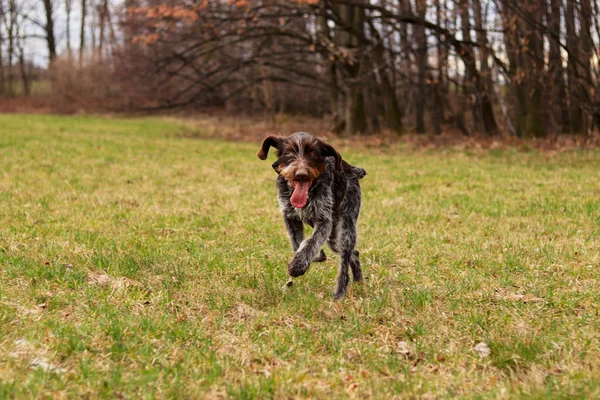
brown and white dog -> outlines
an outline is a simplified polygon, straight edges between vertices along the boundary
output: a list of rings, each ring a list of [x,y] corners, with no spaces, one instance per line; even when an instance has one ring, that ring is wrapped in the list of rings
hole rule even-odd
[[[364,169],[352,166],[343,160],[333,146],[305,132],[297,132],[288,137],[270,136],[265,138],[257,155],[260,159],[266,160],[270,147],[275,147],[278,159],[271,165],[278,174],[276,183],[279,192],[278,197],[279,204],[294,253],[292,260],[287,264],[290,277],[297,277],[306,273],[312,261],[325,261],[325,255],[321,248],[326,243],[341,258],[336,290],[333,294],[336,301],[345,295],[349,281],[349,268],[355,281],[362,281],[362,271],[358,252],[355,248],[357,236],[356,227],[361,205],[361,192],[359,180],[367,174]],[[315,229],[309,238],[304,239],[303,222]]]

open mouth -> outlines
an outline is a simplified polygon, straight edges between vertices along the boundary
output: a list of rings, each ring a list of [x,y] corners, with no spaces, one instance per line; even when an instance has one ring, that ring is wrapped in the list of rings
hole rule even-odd
[[[308,198],[308,192],[311,185],[313,181],[293,181],[292,183],[294,190],[290,199],[290,203],[297,208],[302,208],[306,205]]]

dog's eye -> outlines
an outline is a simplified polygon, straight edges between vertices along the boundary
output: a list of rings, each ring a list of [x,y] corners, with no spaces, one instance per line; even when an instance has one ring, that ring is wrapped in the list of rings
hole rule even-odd
[[[286,165],[292,162],[293,158],[293,156],[291,155],[283,155],[278,161],[280,165]]]

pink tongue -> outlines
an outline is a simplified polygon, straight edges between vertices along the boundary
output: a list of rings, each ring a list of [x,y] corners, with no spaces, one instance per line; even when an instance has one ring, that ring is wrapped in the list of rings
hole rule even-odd
[[[305,206],[307,202],[308,191],[310,186],[309,182],[297,182],[294,189],[293,193],[290,199],[292,205],[297,208],[301,208]]]

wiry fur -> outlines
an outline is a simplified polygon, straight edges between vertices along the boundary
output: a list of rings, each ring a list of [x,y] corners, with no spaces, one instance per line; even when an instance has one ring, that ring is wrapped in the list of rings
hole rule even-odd
[[[361,204],[361,192],[359,180],[367,174],[364,169],[352,166],[345,162],[332,146],[304,132],[298,132],[286,138],[273,136],[266,137],[258,154],[259,158],[266,159],[269,147],[276,147],[278,159],[272,166],[278,173],[276,184],[279,192],[278,202],[291,243],[294,255],[287,267],[290,277],[297,277],[306,273],[312,261],[325,261],[325,253],[321,250],[326,241],[332,251],[340,255],[340,266],[334,298],[339,299],[345,295],[349,281],[349,269],[351,269],[354,281],[362,281],[362,271],[358,252],[355,248],[357,237],[356,227]],[[301,177],[311,183],[308,193],[308,201],[303,208],[295,208],[290,201],[299,170],[307,173]],[[312,235],[304,240],[303,222],[314,228]]]

